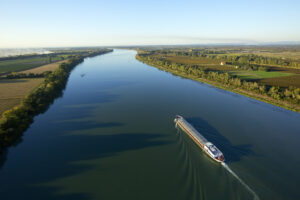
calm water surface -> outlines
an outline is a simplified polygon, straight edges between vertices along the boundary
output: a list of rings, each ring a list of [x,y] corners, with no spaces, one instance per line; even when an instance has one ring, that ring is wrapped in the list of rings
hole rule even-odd
[[[240,182],[221,166],[210,159],[183,133],[175,129],[173,121],[175,115],[179,113],[195,126],[206,138],[214,143],[224,154],[230,168],[254,190],[261,199],[300,199],[299,187],[300,183],[300,115],[280,108],[212,87],[208,85],[178,77],[135,60],[136,51],[124,50],[116,50],[112,53],[87,59],[73,70],[62,98],[57,99],[47,112],[36,117],[34,122],[16,146],[10,148],[0,158],[0,199],[88,199],[150,199],[194,200],[205,199],[253,199],[252,195]]]

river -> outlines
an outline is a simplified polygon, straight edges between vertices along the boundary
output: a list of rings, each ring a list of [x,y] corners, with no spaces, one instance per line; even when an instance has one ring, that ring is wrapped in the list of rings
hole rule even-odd
[[[34,122],[15,146],[9,148],[0,158],[0,199],[70,199],[74,200],[105,199],[181,200],[220,199],[253,199],[252,193],[221,165],[216,163],[203,153],[186,134],[176,129],[173,120],[176,114],[182,115],[201,133],[224,153],[229,168],[252,189],[260,199],[300,199],[300,155],[300,114],[290,111],[201,83],[179,77],[142,63],[135,59],[136,51],[116,49],[111,53],[86,59],[73,70],[70,76],[63,96],[55,101],[45,113],[35,117]]]

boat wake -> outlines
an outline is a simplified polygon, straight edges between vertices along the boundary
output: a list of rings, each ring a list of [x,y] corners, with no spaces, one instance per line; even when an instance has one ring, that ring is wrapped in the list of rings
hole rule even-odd
[[[187,184],[184,184],[186,188],[186,189],[190,189],[190,191],[195,191],[190,193],[191,195],[189,199],[206,199],[203,191],[201,188],[201,184],[196,177],[200,176],[199,175],[198,171],[201,164],[197,163],[197,159],[191,159],[195,156],[192,155],[199,153],[199,151],[195,152],[194,146],[198,151],[198,146],[194,145],[190,145],[190,143],[185,144],[185,142],[191,142],[191,140],[188,140],[184,142],[184,137],[181,137],[185,134],[180,134],[182,130],[178,127],[176,122],[175,126],[177,129],[177,134],[179,146],[179,156],[182,160],[179,162],[184,163],[184,169],[188,169],[186,171],[185,179],[186,177]],[[253,195],[253,199],[255,200],[259,200],[258,196],[241,178],[233,171],[231,169],[225,162],[221,162],[222,166],[241,183],[245,188],[247,190]],[[200,171],[203,170],[207,170],[204,166]],[[188,134],[184,136],[188,137]],[[192,185],[189,183],[193,183]],[[198,166],[196,167],[193,166]]]
[[[259,200],[259,197],[258,196],[246,183],[240,178],[239,177],[236,173],[233,172],[227,164],[223,162],[222,165],[225,169],[237,179],[248,191],[252,194],[254,198],[252,199],[257,200]]]

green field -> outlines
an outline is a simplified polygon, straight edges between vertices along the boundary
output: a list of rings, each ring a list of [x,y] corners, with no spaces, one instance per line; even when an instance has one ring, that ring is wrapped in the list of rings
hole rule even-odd
[[[49,58],[44,56],[36,56],[38,57],[11,59],[13,60],[4,60],[0,61],[0,74],[14,72],[30,69],[36,67],[50,63],[49,62]],[[55,57],[51,57],[51,63],[54,62],[56,62],[62,60],[63,57],[61,56],[57,56]]]
[[[291,73],[275,72],[274,72],[256,71],[234,71],[229,73],[232,75],[234,75],[244,80],[254,80],[258,79],[273,78],[278,77],[291,76],[295,74]]]

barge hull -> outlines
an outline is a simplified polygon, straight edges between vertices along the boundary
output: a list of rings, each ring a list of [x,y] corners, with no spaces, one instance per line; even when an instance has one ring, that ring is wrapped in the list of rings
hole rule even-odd
[[[221,151],[210,142],[205,139],[197,130],[182,117],[180,116],[176,116],[175,120],[174,120],[176,124],[176,128],[178,125],[183,131],[187,133],[200,148],[214,160],[218,162],[224,162],[225,160],[225,159]]]

